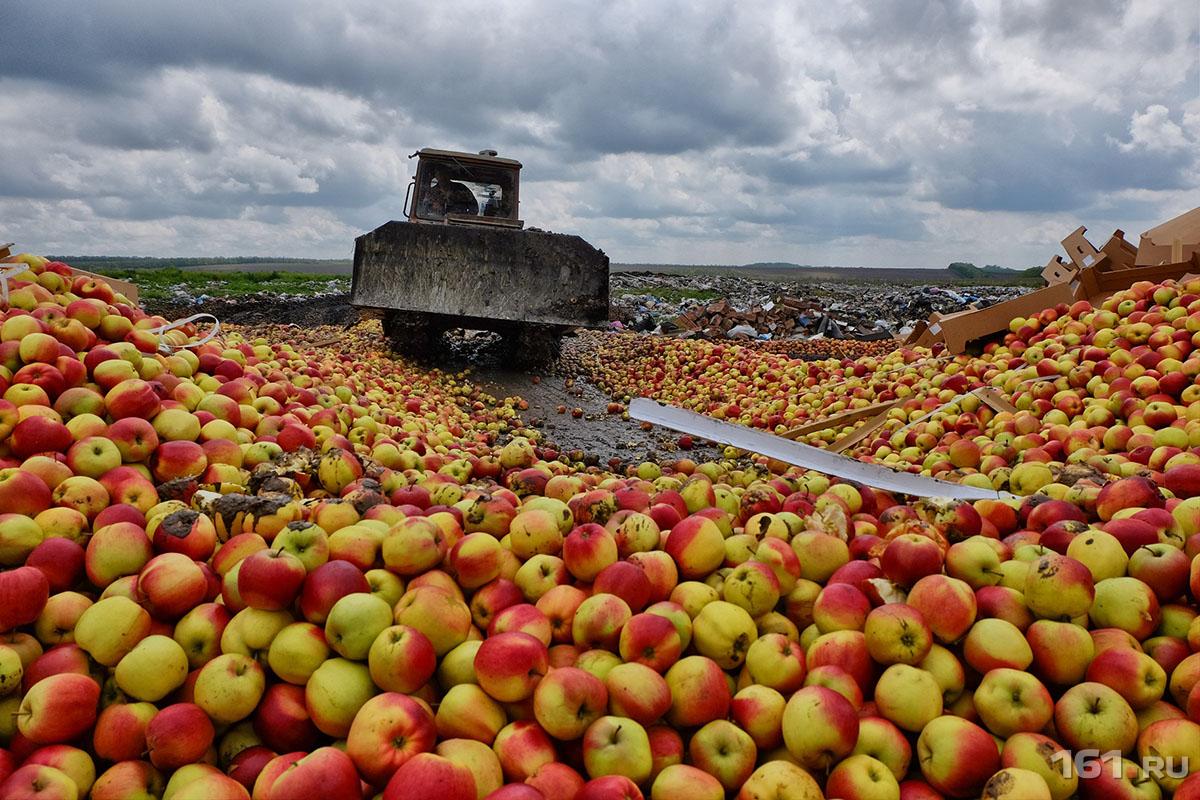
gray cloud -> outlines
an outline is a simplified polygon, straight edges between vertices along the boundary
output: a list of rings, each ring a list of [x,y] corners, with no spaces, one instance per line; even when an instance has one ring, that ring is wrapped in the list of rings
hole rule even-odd
[[[1196,19],[1171,0],[977,3],[964,0],[736,4],[717,2],[596,3],[519,0],[479,5],[264,0],[251,4],[223,0],[192,7],[144,0],[102,0],[84,4],[51,1],[8,8],[0,38],[6,56],[0,80],[12,124],[0,140],[0,213],[10,238],[44,251],[162,254],[348,255],[353,235],[399,215],[415,148],[498,149],[525,162],[522,214],[533,225],[582,233],[618,260],[756,261],[933,266],[958,258],[1022,265],[1043,262],[1073,225],[1148,227],[1198,189]]]

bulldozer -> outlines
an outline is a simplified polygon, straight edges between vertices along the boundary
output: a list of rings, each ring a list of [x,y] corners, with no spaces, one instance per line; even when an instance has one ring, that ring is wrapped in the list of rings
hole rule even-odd
[[[526,228],[519,215],[520,161],[499,157],[494,149],[471,153],[425,148],[411,155],[418,161],[404,201],[405,221],[391,221],[356,239],[350,302],[364,312],[379,315],[393,350],[414,358],[429,359],[441,351],[445,332],[456,329],[499,333],[506,362],[522,366],[538,365],[558,356],[562,334],[575,328],[603,325],[609,318],[609,258],[580,237]]]

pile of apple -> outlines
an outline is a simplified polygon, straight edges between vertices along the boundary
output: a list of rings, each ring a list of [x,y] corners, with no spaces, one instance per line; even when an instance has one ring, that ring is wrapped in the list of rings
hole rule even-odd
[[[886,422],[852,451],[857,456],[914,472],[1028,494],[1042,489],[1066,465],[1110,476],[1145,474],[1162,483],[1164,473],[1183,466],[1173,480],[1180,484],[1197,481],[1200,436],[1200,279],[1184,282],[1138,283],[1095,306],[1083,301],[1046,310],[1027,319],[1014,320],[1005,341],[989,345],[980,356],[954,356],[902,347],[883,357],[805,362],[736,345],[645,337],[607,338],[587,367],[598,384],[617,396],[650,396],[741,424],[778,431],[874,403],[901,400]],[[1018,410],[997,413],[970,391],[995,386]],[[858,422],[809,435],[802,440],[821,445],[851,431]]]
[[[422,371],[381,351],[378,333],[351,332],[332,350],[234,334],[198,346],[190,327],[167,331],[100,281],[72,276],[68,266],[25,255],[0,325],[0,799],[329,800],[608,800],[782,800],[980,797],[1012,799],[1200,797],[1200,688],[1200,490],[1182,460],[1126,475],[1028,457],[1047,443],[1022,449],[1021,466],[1054,465],[1039,491],[1016,501],[911,501],[781,464],[722,462],[643,463],[622,476],[571,462],[521,427],[519,401],[496,402],[458,375]],[[811,365],[715,344],[690,365],[687,351],[649,336],[629,343],[649,382],[665,387],[668,369],[707,385],[697,402],[736,420],[734,400],[773,385],[849,403],[879,400],[891,366],[894,393],[1023,380],[1031,348],[1051,351],[1044,328],[971,361],[907,352],[852,363]],[[1031,396],[1028,413],[1044,426],[1050,413]]]

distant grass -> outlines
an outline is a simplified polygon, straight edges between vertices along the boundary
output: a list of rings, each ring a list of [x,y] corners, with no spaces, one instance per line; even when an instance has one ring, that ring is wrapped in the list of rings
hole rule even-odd
[[[138,287],[140,297],[151,301],[172,299],[176,289],[183,289],[194,296],[205,294],[216,297],[237,297],[262,292],[280,295],[307,296],[328,291],[332,281],[343,291],[349,291],[349,282],[345,276],[272,271],[268,272],[201,271],[173,268],[98,269],[101,274],[135,283]]]
[[[220,266],[257,266],[261,269],[276,269],[316,272],[327,274],[335,272],[349,262],[343,259],[320,259],[248,256],[244,257],[145,257],[123,256],[95,256],[77,255],[73,256],[51,256],[55,260],[60,260],[79,268],[92,271],[136,269],[140,271],[173,268],[204,268]]]
[[[718,291],[706,289],[694,289],[667,287],[654,287],[641,289],[629,288],[617,290],[616,295],[621,296],[651,295],[666,302],[679,303],[686,299],[692,299],[704,301],[714,300],[721,296]]]

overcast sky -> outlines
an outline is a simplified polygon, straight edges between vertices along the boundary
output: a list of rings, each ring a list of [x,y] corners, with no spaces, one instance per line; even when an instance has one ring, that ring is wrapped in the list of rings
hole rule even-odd
[[[521,216],[532,226],[582,235],[617,261],[724,263],[782,260],[813,264],[940,267],[955,259],[1015,266],[1043,265],[1074,226],[1085,224],[1097,246],[1118,226],[1133,238],[1157,222],[1200,204],[1200,8],[1195,0],[1063,0],[706,2],[702,0],[423,2],[400,0],[246,0],[201,2],[5,1],[0,16],[0,240],[16,239],[23,249],[61,254],[350,256],[354,237],[400,215],[414,151],[425,145],[470,151],[491,147],[524,163]]]

